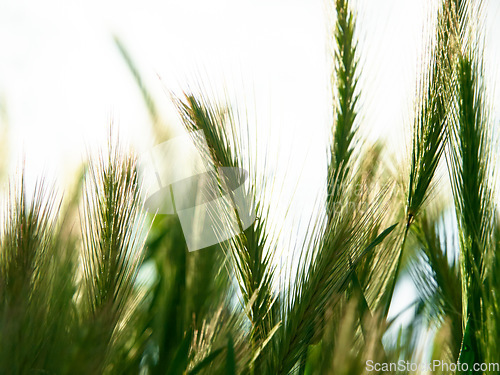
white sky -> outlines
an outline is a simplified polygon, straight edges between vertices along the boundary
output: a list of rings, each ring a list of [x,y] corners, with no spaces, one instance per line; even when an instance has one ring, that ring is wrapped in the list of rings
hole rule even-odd
[[[272,168],[283,170],[288,164],[297,167],[286,172],[292,181],[299,181],[295,200],[306,210],[312,206],[316,197],[310,191],[322,183],[326,142],[329,126],[327,26],[324,0],[161,0],[126,1],[72,0],[58,1],[0,0],[0,95],[5,101],[10,126],[11,170],[16,169],[24,152],[28,174],[71,180],[72,173],[85,156],[85,147],[104,141],[109,118],[113,118],[123,136],[142,152],[151,146],[148,117],[137,88],[112,41],[112,32],[121,38],[140,67],[166,118],[173,121],[175,117],[163,89],[178,91],[199,77],[216,91],[224,80],[242,99],[252,97],[257,102],[259,126],[265,134],[270,127],[273,135],[264,141],[280,149],[280,157]],[[373,137],[385,137],[396,153],[404,151],[403,129],[409,126],[408,110],[411,106],[422,36],[428,8],[423,0],[358,0],[360,48],[363,59],[363,129]],[[487,47],[491,77],[499,77],[500,25],[499,1],[491,0],[488,8]],[[498,89],[492,100],[498,109],[500,102]]]
[[[283,155],[292,150],[299,160],[319,166],[318,159],[324,157],[325,135],[328,131],[328,58],[325,1],[318,0],[203,1],[199,0],[89,1],[60,1],[0,0],[0,95],[5,101],[11,128],[10,146],[14,169],[24,151],[27,157],[27,170],[38,174],[41,170],[58,175],[74,170],[85,154],[85,146],[105,137],[105,130],[110,118],[114,119],[124,136],[141,149],[148,148],[148,118],[137,89],[112,41],[111,34],[116,33],[126,44],[165,111],[168,119],[176,119],[162,90],[185,88],[186,82],[201,78],[209,86],[218,87],[223,80],[230,86],[243,82],[246,92],[242,93],[239,84],[236,91],[240,97],[256,97],[260,122],[278,132]],[[395,138],[394,147],[401,147],[401,130],[408,126],[408,109],[411,103],[425,18],[426,2],[419,0],[358,0],[360,49],[363,58],[364,100],[364,130],[376,136]],[[488,42],[494,51],[499,51],[499,5],[492,1]],[[308,148],[307,158],[296,150]],[[304,168],[306,174],[317,168]]]
[[[308,152],[317,153],[317,142],[323,143],[327,129],[328,101],[327,81],[328,77],[325,7],[322,0],[284,1],[126,1],[48,1],[0,0],[0,93],[5,99],[12,132],[10,142],[15,159],[25,151],[28,170],[53,170],[60,174],[72,170],[84,154],[85,146],[105,137],[105,129],[111,117],[118,123],[122,133],[145,148],[148,144],[142,135],[148,127],[147,116],[137,90],[112,41],[111,33],[116,33],[127,45],[161,104],[168,108],[168,100],[161,90],[185,87],[186,79],[201,78],[215,86],[224,79],[231,85],[235,82],[243,82],[248,90],[244,95],[257,97],[259,116],[272,122],[272,127],[282,129],[283,144],[313,145]],[[372,85],[367,104],[367,129],[390,129],[400,123],[410,98],[403,84],[413,82],[416,55],[415,50],[422,25],[422,8],[420,1],[360,0],[360,33],[367,40],[362,50],[366,57],[366,79]],[[381,98],[392,105],[390,111],[381,110]]]

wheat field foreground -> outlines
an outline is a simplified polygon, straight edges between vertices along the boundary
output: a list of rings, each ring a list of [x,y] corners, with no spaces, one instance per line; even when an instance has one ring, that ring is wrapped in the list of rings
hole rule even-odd
[[[346,0],[331,0],[325,10],[331,20],[331,46],[330,103],[331,123],[323,171],[325,178],[311,216],[304,215],[298,227],[286,228],[288,210],[282,208],[278,172],[270,173],[264,144],[278,142],[255,130],[243,107],[215,98],[203,84],[176,94],[157,98],[151,92],[125,43],[118,36],[113,39],[150,115],[149,127],[157,142],[148,159],[136,153],[120,138],[119,124],[110,125],[107,145],[97,152],[89,152],[80,176],[63,195],[41,176],[33,188],[27,184],[24,167],[5,180],[0,247],[0,374],[248,374],[252,375],[461,374],[500,374],[500,223],[497,205],[497,136],[491,98],[496,85],[488,74],[485,61],[486,21],[485,2],[478,0],[439,0],[428,22],[429,32],[419,62],[412,109],[407,114],[407,155],[396,155],[385,142],[367,137],[363,103],[367,102],[362,76],[366,55],[358,32],[357,3]],[[169,100],[175,107],[185,135],[175,138],[159,109]],[[395,293],[409,282],[415,286],[416,302],[396,316],[390,313],[399,303]],[[397,322],[402,314],[410,317],[403,326]]]

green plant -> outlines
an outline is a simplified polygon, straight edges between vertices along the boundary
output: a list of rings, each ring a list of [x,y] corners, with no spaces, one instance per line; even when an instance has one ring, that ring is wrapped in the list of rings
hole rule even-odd
[[[469,365],[498,362],[500,329],[499,284],[496,275],[500,266],[496,196],[493,184],[493,136],[483,64],[482,35],[473,20],[482,20],[482,1],[441,0],[434,36],[429,40],[417,90],[409,171],[401,186],[392,182],[384,163],[383,144],[370,145],[362,136],[363,125],[358,100],[364,93],[358,82],[361,74],[355,12],[348,0],[333,0],[336,17],[334,36],[335,51],[332,78],[332,130],[323,203],[309,224],[306,239],[293,249],[297,266],[278,267],[275,255],[285,234],[271,226],[272,188],[250,153],[254,146],[238,113],[226,103],[218,103],[202,92],[189,92],[173,99],[183,123],[218,180],[215,188],[229,197],[219,213],[223,227],[235,219],[240,233],[222,243],[189,253],[178,216],[145,213],[136,156],[123,149],[112,131],[107,149],[91,159],[74,195],[63,201],[41,181],[30,195],[22,172],[10,187],[0,243],[0,374],[46,374],[329,374],[408,373],[400,367],[370,371],[366,363],[416,362],[422,353],[421,336],[429,327],[433,330],[431,359]],[[395,336],[389,332],[394,322],[388,314],[400,276],[410,274],[419,292],[411,323]],[[115,37],[116,44],[139,87],[159,138],[168,137],[154,102],[124,45]],[[249,180],[243,184],[243,205],[226,187],[231,184],[222,168],[242,168],[249,171]],[[432,200],[438,187],[447,188],[437,177],[438,167],[446,162],[451,184],[449,204]],[[80,213],[80,231],[70,229],[77,209]],[[500,369],[490,368],[477,373],[497,374]],[[243,215],[257,218],[247,227]]]

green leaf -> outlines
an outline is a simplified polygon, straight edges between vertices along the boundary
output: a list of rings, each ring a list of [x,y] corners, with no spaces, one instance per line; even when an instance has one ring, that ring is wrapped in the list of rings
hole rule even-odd
[[[172,361],[167,372],[167,375],[180,375],[184,374],[187,368],[189,361],[189,352],[192,340],[193,333],[190,329],[186,334],[177,351],[175,356]]]

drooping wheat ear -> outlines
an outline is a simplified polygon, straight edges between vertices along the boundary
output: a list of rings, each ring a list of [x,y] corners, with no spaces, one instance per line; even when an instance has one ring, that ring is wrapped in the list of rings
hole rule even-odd
[[[257,189],[265,190],[263,186],[257,187],[255,170],[255,165],[248,165],[250,161],[246,159],[242,152],[242,142],[250,142],[242,136],[244,129],[238,131],[234,117],[230,110],[219,105],[212,103],[202,95],[198,96],[187,94],[183,99],[176,101],[187,131],[202,131],[208,150],[203,147],[199,148],[216,167],[245,168],[250,170],[250,179],[246,185],[243,201],[249,203],[243,207],[233,199],[232,192],[228,191],[222,191],[229,196],[230,205],[222,208],[231,212],[220,212],[221,217],[236,217],[238,227],[241,233],[227,242],[227,249],[232,261],[233,270],[242,294],[245,310],[252,325],[250,335],[252,346],[252,360],[250,365],[255,373],[260,373],[259,369],[264,363],[262,356],[263,345],[269,343],[269,338],[275,331],[277,324],[274,308],[275,298],[272,286],[275,268],[272,262],[273,251],[269,244],[273,242],[267,235],[266,208],[261,204],[262,197],[257,193]],[[246,228],[240,217],[241,213],[247,217],[257,218]],[[224,180],[225,176],[220,174],[221,186],[232,185]],[[195,139],[195,143],[200,140]]]

